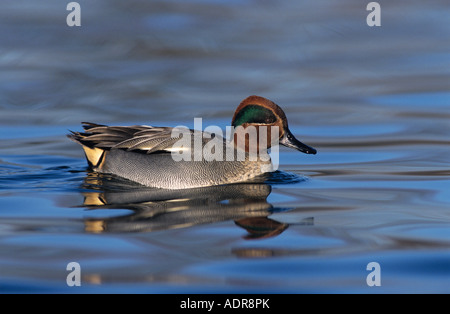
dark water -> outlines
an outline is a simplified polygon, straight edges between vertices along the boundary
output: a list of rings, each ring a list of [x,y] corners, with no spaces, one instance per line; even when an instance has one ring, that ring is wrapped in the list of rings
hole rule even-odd
[[[267,292],[450,293],[450,277],[450,40],[449,9],[447,1],[381,1],[381,28],[366,25],[366,3],[359,1],[316,1],[307,3],[288,1],[79,1],[82,11],[81,27],[67,27],[65,1],[2,1],[0,25],[0,292]],[[274,100],[285,109],[291,130],[298,138],[319,150],[315,157],[281,148],[280,170],[265,182],[180,192],[165,192],[130,186],[118,179],[88,173],[80,147],[65,137],[69,129],[79,130],[81,120],[108,124],[193,125],[193,117],[202,117],[205,125],[227,126],[238,103],[250,94],[258,94]],[[67,264],[76,261],[81,267],[81,287],[67,287]],[[368,287],[366,265],[376,261],[381,267],[381,287]]]

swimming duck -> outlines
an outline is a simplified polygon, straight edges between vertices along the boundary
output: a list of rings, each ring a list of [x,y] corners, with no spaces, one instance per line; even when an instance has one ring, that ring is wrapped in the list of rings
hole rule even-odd
[[[272,101],[259,96],[249,96],[239,104],[232,119],[232,131],[229,141],[218,134],[184,128],[158,127],[141,125],[127,126],[108,126],[83,121],[84,132],[70,132],[69,138],[82,145],[90,169],[97,172],[114,174],[146,186],[168,189],[181,189],[228,184],[247,181],[274,169],[267,150],[274,145],[279,144],[296,149],[307,154],[317,154],[315,149],[297,140],[289,130],[286,116],[282,109]],[[256,132],[247,132],[252,129]],[[256,155],[250,153],[257,151]],[[256,134],[256,138],[250,135]]]

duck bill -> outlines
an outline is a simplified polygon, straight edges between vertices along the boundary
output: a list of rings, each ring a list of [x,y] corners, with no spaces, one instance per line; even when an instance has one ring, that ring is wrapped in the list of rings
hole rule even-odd
[[[282,138],[281,138],[279,143],[287,147],[293,148],[307,154],[315,154],[317,153],[316,149],[301,142],[296,139],[289,130],[287,130]]]

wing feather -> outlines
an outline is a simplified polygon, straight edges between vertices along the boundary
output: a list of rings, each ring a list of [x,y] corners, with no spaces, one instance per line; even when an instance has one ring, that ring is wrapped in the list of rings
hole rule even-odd
[[[169,152],[175,149],[182,149],[174,146],[179,139],[181,135],[177,137],[172,137],[172,132],[175,128],[167,127],[156,127],[140,125],[128,126],[108,126],[87,122],[83,122],[83,127],[86,132],[72,132],[68,137],[75,141],[90,148],[100,148],[105,150],[116,149],[124,149],[130,151],[137,151],[149,154],[159,151],[165,151]],[[189,130],[192,135],[193,130]]]

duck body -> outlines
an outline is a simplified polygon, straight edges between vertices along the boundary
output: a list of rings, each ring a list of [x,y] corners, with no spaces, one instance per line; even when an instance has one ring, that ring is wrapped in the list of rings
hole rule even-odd
[[[168,189],[180,189],[231,184],[250,180],[273,170],[272,163],[266,149],[261,149],[255,159],[248,150],[249,139],[242,145],[236,145],[237,140],[236,132],[231,140],[227,140],[216,134],[194,130],[167,127],[137,126],[109,126],[83,122],[84,132],[72,132],[68,137],[82,145],[90,168],[96,172],[113,174],[130,180],[146,186]],[[283,112],[281,116],[275,110],[280,108],[269,100],[258,96],[251,96],[242,101],[235,113],[232,123],[234,127],[240,126],[244,129],[251,125],[257,127],[272,125],[280,126],[275,130],[281,130],[273,138],[279,139],[280,144],[298,149],[306,153],[315,154],[314,149],[296,140],[287,128],[287,122]],[[268,149],[272,143],[269,139]]]
[[[148,154],[142,151],[129,151],[114,147],[106,151],[102,162],[92,168],[93,170],[104,173],[111,173],[139,183],[143,185],[168,189],[180,189],[220,185],[245,181],[269,171],[271,171],[272,165],[270,161],[250,161],[248,155],[242,161],[236,160],[227,161],[225,160],[209,160],[208,156],[202,153],[190,152],[191,158],[178,161],[173,157],[174,149],[172,145],[171,151],[163,150]],[[227,149],[227,142],[223,142],[224,150]]]

